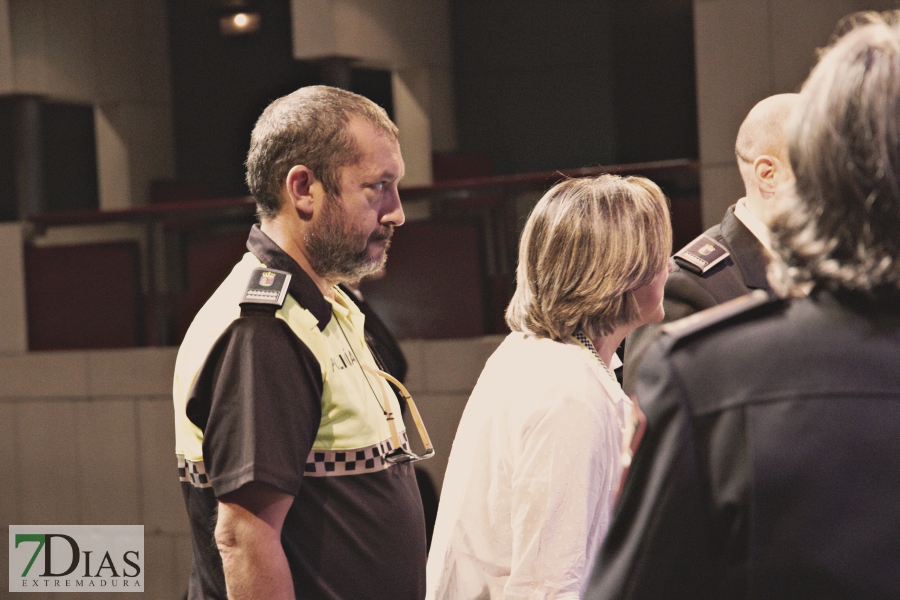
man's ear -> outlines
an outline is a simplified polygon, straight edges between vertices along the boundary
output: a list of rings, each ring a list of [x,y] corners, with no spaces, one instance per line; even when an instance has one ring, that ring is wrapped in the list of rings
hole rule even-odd
[[[285,184],[288,200],[300,214],[311,218],[314,209],[314,202],[312,190],[315,185],[321,185],[316,178],[312,170],[302,165],[296,165],[290,169],[285,180]]]
[[[754,177],[761,196],[765,198],[771,197],[775,192],[778,183],[777,176],[777,171],[780,166],[777,159],[768,155],[761,155],[754,160],[753,167]]]

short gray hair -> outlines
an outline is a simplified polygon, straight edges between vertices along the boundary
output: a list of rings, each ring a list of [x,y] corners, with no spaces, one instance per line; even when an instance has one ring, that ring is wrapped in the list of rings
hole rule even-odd
[[[900,115],[900,30],[896,13],[856,15],[853,28],[822,53],[822,58],[804,85],[797,105],[789,123],[789,155],[796,179],[792,193],[782,195],[772,219],[773,244],[780,258],[770,264],[770,279],[779,292],[796,295],[811,284],[834,291],[856,293],[873,299],[895,297],[900,293]]]
[[[346,128],[352,117],[361,118],[396,140],[399,131],[383,109],[368,99],[348,91],[326,86],[308,86],[274,101],[264,110],[253,129],[247,161],[247,184],[257,203],[258,214],[262,218],[273,218],[281,208],[283,188],[287,174],[293,166],[303,165],[309,168],[321,182],[325,193],[336,197],[340,195],[340,168],[357,163],[361,156],[353,137]]]
[[[516,291],[506,312],[506,320],[511,330],[532,333],[540,337],[561,340],[580,330],[590,338],[610,334],[617,326],[639,320],[640,312],[632,291],[651,282],[665,266],[672,249],[672,235],[667,198],[656,184],[644,177],[601,176],[566,180],[551,188],[536,205],[526,223],[520,240]]]

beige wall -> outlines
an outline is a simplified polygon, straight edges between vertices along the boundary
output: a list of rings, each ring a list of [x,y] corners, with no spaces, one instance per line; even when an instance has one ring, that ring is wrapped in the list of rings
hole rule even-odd
[[[97,116],[98,170],[101,208],[124,208],[148,203],[150,180],[174,177],[174,162],[168,56],[164,0],[0,0],[0,91],[40,95],[57,100],[94,105]],[[8,87],[4,89],[4,42],[10,47]],[[9,35],[3,35],[7,14]]]
[[[0,288],[0,337],[0,355],[8,353],[21,353],[27,351],[27,323],[23,245],[23,227],[18,223],[2,223],[0,227],[0,263],[0,281],[5,282]]]
[[[883,10],[897,7],[897,0],[694,0],[695,40],[703,221],[706,227],[718,223],[727,207],[744,194],[733,151],[734,143],[740,123],[755,103],[771,94],[797,91],[814,64],[816,48],[826,45],[838,20],[844,15],[859,10]]]
[[[143,524],[145,528],[145,599],[174,600],[184,593],[190,564],[190,536],[176,472],[171,384],[176,348],[150,348],[116,351],[55,352],[0,354],[0,481],[5,482],[0,497],[0,530],[6,531],[9,525],[48,524]],[[503,338],[495,337],[481,339],[403,342],[410,367],[408,383],[438,452],[432,460],[418,463],[432,475],[439,489],[456,428],[466,401],[486,360]],[[8,544],[0,546],[0,594],[8,588]]]
[[[431,459],[416,464],[431,475],[440,492],[450,450],[462,412],[486,361],[506,336],[490,336],[482,338],[455,340],[413,340],[400,342],[409,364],[409,372],[406,384],[418,407],[436,450],[436,455]],[[415,427],[409,422],[410,430]]]
[[[178,484],[174,455],[171,380],[175,348],[114,351],[30,353],[0,356],[0,478],[5,482],[0,499],[0,526],[5,531],[10,524],[141,524],[145,525],[145,598],[175,600],[183,593],[190,563],[190,539]],[[8,590],[8,569],[0,568],[0,590]],[[8,544],[1,544],[0,564],[7,565]]]

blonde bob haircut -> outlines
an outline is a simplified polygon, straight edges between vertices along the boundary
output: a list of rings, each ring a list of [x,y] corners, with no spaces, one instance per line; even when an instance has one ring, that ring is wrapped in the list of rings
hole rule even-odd
[[[512,330],[560,341],[580,330],[591,339],[610,334],[617,326],[640,320],[640,312],[632,291],[650,283],[665,266],[671,251],[672,235],[667,199],[658,186],[646,178],[602,175],[597,177],[564,180],[551,188],[536,205],[526,223],[520,240],[516,291],[506,312],[506,322]]]

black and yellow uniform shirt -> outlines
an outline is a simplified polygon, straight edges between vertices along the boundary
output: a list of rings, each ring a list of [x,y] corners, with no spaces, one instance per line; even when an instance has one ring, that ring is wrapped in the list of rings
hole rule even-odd
[[[364,317],[350,299],[336,287],[334,301],[324,297],[306,273],[255,225],[248,241],[249,251],[195,318],[180,349],[175,371],[176,454],[194,539],[194,563],[188,597],[225,597],[224,578],[213,538],[216,499],[250,482],[264,482],[296,497],[282,529],[282,544],[290,564],[297,598],[420,598],[424,593],[425,537],[421,503],[412,466],[387,464],[382,456],[392,449],[380,387],[384,382],[362,370],[362,365],[376,366],[363,338]],[[261,266],[286,271],[292,275],[284,305],[275,313],[241,311],[239,303],[254,271]],[[394,414],[401,414],[396,398],[388,393]]]

